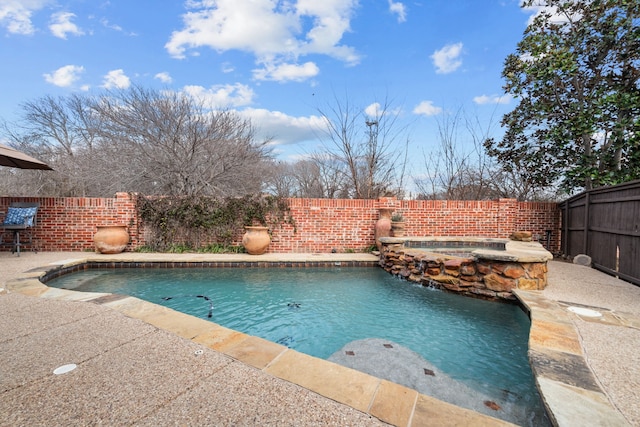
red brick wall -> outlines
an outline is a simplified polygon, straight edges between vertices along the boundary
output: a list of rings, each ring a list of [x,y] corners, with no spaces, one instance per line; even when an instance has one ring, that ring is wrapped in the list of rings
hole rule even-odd
[[[13,202],[39,202],[40,206],[37,216],[37,224],[34,230],[35,241],[38,249],[44,251],[80,251],[93,249],[93,236],[97,230],[97,225],[110,225],[123,224],[128,226],[131,239],[128,249],[139,246],[137,221],[135,203],[128,193],[117,193],[115,198],[89,198],[21,197],[0,197],[0,217],[3,219],[9,205]]]
[[[338,252],[344,252],[349,249],[357,251],[362,251],[374,244],[374,225],[378,218],[378,207],[380,203],[375,200],[347,199],[290,199],[289,205],[295,224],[295,231],[293,226],[286,224],[280,229],[272,230],[272,242],[269,248],[269,252],[296,252],[301,253],[330,252],[334,249]]]
[[[362,251],[374,244],[374,228],[381,207],[387,207],[403,213],[407,224],[406,232],[408,236],[475,236],[505,238],[515,230],[530,231],[545,244],[546,230],[552,230],[552,251],[557,251],[559,247],[560,216],[557,204],[521,202],[511,199],[502,199],[491,201],[443,201],[397,200],[393,198],[383,198],[378,200],[325,199],[290,199],[290,207],[295,226],[287,224],[272,231],[272,242],[268,251],[281,253],[294,252],[305,253],[324,252]],[[10,203],[16,201],[36,201],[41,203],[35,232],[41,251],[89,250],[93,248],[92,237],[98,225],[127,224],[132,238],[127,251],[144,244],[143,231],[138,225],[134,201],[128,193],[117,193],[115,198],[0,198],[0,217],[3,217]]]
[[[514,199],[499,199],[488,201],[405,200],[396,202],[395,211],[403,214],[407,223],[407,235],[424,236],[472,236],[506,238],[514,231],[530,231],[540,239],[545,239],[547,230],[552,230],[552,238],[555,244],[559,244],[560,214],[556,203],[545,203],[519,202]]]

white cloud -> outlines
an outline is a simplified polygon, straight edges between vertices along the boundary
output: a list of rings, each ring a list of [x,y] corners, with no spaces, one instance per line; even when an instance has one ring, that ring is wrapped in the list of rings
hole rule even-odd
[[[350,20],[358,3],[358,0],[305,0],[278,2],[271,0],[192,0],[187,2],[188,12],[183,15],[184,29],[173,32],[165,47],[173,57],[184,58],[188,51],[192,54],[197,54],[194,50],[204,46],[218,51],[237,50],[253,53],[258,64],[286,64],[297,61],[300,56],[311,54],[319,54],[331,56],[352,65],[358,63],[359,57],[354,48],[339,43],[343,36],[350,28]],[[306,73],[311,74],[307,68]]]
[[[524,1],[521,1],[521,6],[524,10],[526,12],[531,14],[527,23],[527,25],[531,25],[534,21],[536,17],[542,14],[549,14],[549,22],[553,23],[558,24],[569,22],[570,18],[565,14],[559,11],[556,6],[549,6],[544,2],[542,1],[538,4],[534,4],[527,6],[523,6]],[[580,18],[579,14],[571,17],[571,19],[578,19]]]
[[[399,2],[395,2],[392,0],[388,0],[390,13],[391,12],[397,14],[397,19],[399,23],[405,22],[406,20],[406,7],[403,3]]]
[[[120,89],[124,89],[128,88],[131,84],[129,77],[125,75],[124,70],[120,69],[110,71],[104,76],[103,83],[102,87],[109,89],[115,88]]]
[[[392,115],[399,116],[402,112],[402,108],[400,107],[393,109],[388,109],[390,108],[385,109],[379,102],[375,102],[365,107],[364,112],[369,118],[379,119],[383,116],[387,116]]]
[[[186,6],[192,10],[183,15],[184,29],[180,31],[174,31],[165,46],[172,56],[180,58],[184,57],[187,49],[205,46],[221,51],[235,49],[253,52],[259,54],[268,54],[276,52],[283,48],[291,30],[296,25],[293,15],[272,11],[272,1],[266,0],[251,1],[243,0],[228,0],[210,1],[189,1]]]
[[[224,108],[245,106],[251,104],[255,95],[254,91],[247,85],[237,83],[233,85],[217,85],[213,86],[208,89],[202,86],[194,85],[190,85],[183,87],[182,91],[192,97],[202,102],[206,105],[216,108]]]
[[[318,135],[325,127],[326,123],[323,117],[314,115],[306,117],[294,117],[278,111],[272,111],[264,109],[258,109],[248,108],[238,112],[243,116],[250,119],[252,123],[256,126],[259,136],[263,138],[273,138],[272,145],[280,145],[293,144],[317,139]]]
[[[101,18],[100,22],[104,27],[114,31],[122,33],[129,36],[135,36],[139,35],[134,32],[125,31],[121,26],[117,24],[113,24],[105,18]]]
[[[54,36],[62,39],[66,39],[68,34],[79,36],[85,33],[75,24],[71,20],[77,16],[73,13],[67,12],[60,12],[52,15],[51,19],[51,23],[49,26],[50,31]]]
[[[101,18],[100,21],[101,24],[106,28],[119,32],[124,32],[123,28],[120,25],[116,24],[112,24],[105,18]]]
[[[282,82],[289,81],[303,81],[309,78],[314,77],[319,74],[319,69],[315,63],[311,62],[307,62],[301,65],[295,64],[281,64],[277,65],[271,64],[265,64],[264,68],[253,70],[254,78],[258,80],[270,80]]]
[[[450,44],[445,46],[439,50],[435,51],[431,57],[432,58],[438,74],[446,74],[456,71],[462,64],[461,56],[463,47],[463,43],[460,42],[455,44]]]
[[[422,101],[413,109],[413,113],[417,115],[423,115],[428,117],[440,114],[443,111],[441,107],[434,106],[432,101]]]
[[[160,72],[155,75],[154,78],[159,80],[164,83],[168,84],[172,82],[172,78],[168,72]]]
[[[80,66],[72,65],[66,65],[56,70],[52,73],[43,75],[47,82],[59,87],[68,87],[70,86],[79,79],[81,73],[84,72],[84,67]]]
[[[9,33],[27,35],[33,34],[35,30],[31,21],[31,17],[33,13],[43,8],[49,4],[52,0],[0,0],[0,24],[6,28]]]
[[[382,109],[380,104],[381,103],[375,102],[366,107],[364,111],[367,116],[375,118],[378,118],[382,112],[381,109]]]
[[[298,0],[296,13],[297,24],[301,25],[304,20],[312,19],[314,25],[305,35],[295,41],[300,45],[299,52],[294,51],[295,54],[325,54],[339,59],[353,65],[359,63],[359,57],[353,48],[339,44],[343,35],[350,30],[350,20],[353,13],[358,4],[358,0],[326,0],[322,1],[312,0]]]
[[[512,101],[512,96],[508,94],[497,96],[499,95],[489,95],[491,96],[485,95],[477,96],[473,98],[473,102],[479,105],[494,104],[508,104]]]

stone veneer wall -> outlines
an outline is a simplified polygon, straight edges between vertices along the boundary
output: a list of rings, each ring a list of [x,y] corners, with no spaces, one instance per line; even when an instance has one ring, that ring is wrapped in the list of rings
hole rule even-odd
[[[399,245],[383,245],[379,265],[390,273],[401,277],[407,280],[465,295],[489,299],[516,300],[511,290],[515,289],[534,290],[541,290],[545,288],[547,283],[547,261],[535,262],[501,261],[492,259],[457,257],[434,253],[423,250],[406,249]]]
[[[544,239],[546,230],[552,230],[551,249],[554,253],[559,250],[560,214],[556,203],[540,203],[518,202],[512,199],[502,199],[491,201],[456,201],[398,200],[394,198],[382,198],[377,200],[341,199],[289,199],[289,204],[296,227],[287,224],[272,231],[272,242],[268,251],[274,253],[298,253],[363,251],[374,245],[374,227],[379,215],[379,209],[385,207],[401,212],[406,219],[406,234],[416,236],[476,236],[506,238],[514,230],[528,230],[540,239]],[[115,198],[98,198],[0,197],[0,218],[3,218],[11,202],[34,201],[41,203],[38,218],[38,224],[34,231],[38,247],[42,251],[68,251],[89,250],[93,248],[92,238],[98,225],[127,224],[132,239],[126,250],[130,251],[144,245],[144,230],[137,217],[134,199],[127,193],[117,193]]]

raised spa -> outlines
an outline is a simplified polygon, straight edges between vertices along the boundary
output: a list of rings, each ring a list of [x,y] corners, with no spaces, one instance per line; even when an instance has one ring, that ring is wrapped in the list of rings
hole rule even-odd
[[[473,237],[382,237],[381,242],[380,266],[389,272],[413,282],[471,296],[492,299],[515,300],[513,289],[534,290],[543,290],[547,284],[547,263],[554,257],[539,242]]]

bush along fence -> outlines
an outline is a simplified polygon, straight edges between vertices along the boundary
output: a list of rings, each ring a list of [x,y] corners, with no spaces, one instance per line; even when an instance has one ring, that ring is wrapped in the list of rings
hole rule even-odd
[[[401,213],[405,222],[405,233],[409,236],[469,236],[507,238],[512,232],[523,230],[532,232],[533,238],[555,254],[559,250],[560,224],[560,212],[556,203],[519,202],[513,199],[501,199],[489,201],[399,200],[392,198],[381,198],[376,200],[344,199],[286,199],[287,212],[276,220],[266,221],[272,237],[268,251],[278,253],[359,252],[370,251],[375,244],[375,226],[383,209]],[[98,226],[123,224],[127,226],[131,239],[125,250],[132,251],[145,247],[153,238],[150,228],[140,216],[141,211],[137,196],[122,192],[111,198],[0,197],[0,218],[4,217],[11,202],[31,201],[40,203],[34,237],[35,248],[42,251],[93,251],[93,238]],[[244,230],[239,223],[230,233],[226,228],[226,244],[240,246]],[[190,237],[200,247],[214,243],[215,236],[203,231],[197,238]]]

